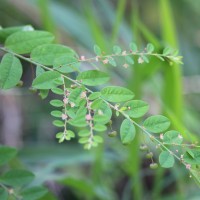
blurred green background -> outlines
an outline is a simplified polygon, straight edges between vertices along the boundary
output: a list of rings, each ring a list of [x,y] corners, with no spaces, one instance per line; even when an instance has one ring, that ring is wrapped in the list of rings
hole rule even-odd
[[[169,46],[179,50],[183,58],[184,66],[170,65],[154,58],[150,59],[150,64],[137,65],[131,66],[127,71],[120,68],[103,68],[113,77],[111,84],[126,86],[136,94],[136,98],[143,99],[150,103],[151,107],[150,114],[164,114],[170,118],[174,127],[182,133],[188,142],[199,139],[200,100],[200,21],[200,1],[194,0],[96,0],[0,0],[0,26],[6,27],[30,24],[36,28],[49,31],[55,34],[57,42],[67,45],[76,50],[79,54],[87,57],[94,56],[93,51],[94,44],[98,45],[107,53],[111,52],[113,45],[117,44],[124,49],[128,49],[128,44],[133,41],[142,49],[149,42],[155,45],[157,52],[162,52],[164,47]],[[183,166],[177,162],[175,168],[168,170],[159,169],[154,171],[149,169],[149,160],[145,159],[145,154],[139,151],[139,146],[143,139],[138,131],[137,137],[131,145],[123,147],[118,138],[111,139],[105,134],[105,143],[97,148],[90,151],[83,150],[81,145],[76,141],[60,144],[55,140],[56,129],[51,123],[52,119],[50,115],[51,107],[48,102],[53,98],[53,93],[43,102],[37,94],[31,94],[28,90],[31,84],[34,68],[25,64],[23,77],[24,87],[6,92],[0,92],[0,135],[1,143],[17,147],[20,151],[19,156],[20,162],[14,162],[13,167],[22,163],[36,174],[35,185],[43,183],[49,188],[50,192],[42,200],[77,200],[81,199],[90,200],[138,200],[142,199],[147,200],[180,200],[184,199],[193,200],[200,200],[200,191]],[[117,120],[114,119],[113,126],[114,131],[119,129]],[[149,148],[156,153],[154,145]],[[88,65],[82,66],[87,69]]]

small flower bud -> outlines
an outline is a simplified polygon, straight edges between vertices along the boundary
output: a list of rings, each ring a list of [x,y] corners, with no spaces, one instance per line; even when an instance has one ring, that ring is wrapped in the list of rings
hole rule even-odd
[[[68,116],[67,115],[63,113],[62,116],[61,116],[63,120],[66,120]]]

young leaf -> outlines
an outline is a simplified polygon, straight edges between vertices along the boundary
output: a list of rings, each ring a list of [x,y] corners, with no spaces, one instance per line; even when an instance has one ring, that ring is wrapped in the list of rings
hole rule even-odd
[[[195,164],[199,165],[200,163],[200,151],[198,150],[193,149],[189,149],[189,151],[188,149],[184,155],[184,161],[190,164]]]
[[[43,31],[21,31],[13,34],[8,37],[5,42],[5,47],[15,52],[15,53],[22,54],[30,53],[33,49],[40,45],[51,43],[54,39],[54,37],[51,33]]]
[[[131,121],[127,119],[125,119],[122,123],[120,129],[120,134],[121,140],[123,144],[130,144],[133,140],[135,136],[135,132],[136,133],[135,127]]]
[[[63,89],[59,88],[52,88],[51,91],[55,94],[59,95],[63,95],[64,93]]]
[[[87,129],[82,129],[82,130],[78,132],[78,135],[81,137],[88,137],[90,135],[90,131]]]
[[[129,56],[125,56],[125,60],[128,64],[133,65],[134,64],[134,60]]]
[[[101,136],[95,135],[93,138],[94,141],[98,143],[102,143],[103,142],[103,138]]]
[[[95,124],[93,128],[94,130],[98,132],[102,132],[106,131],[107,127],[105,125],[99,124]]]
[[[9,147],[5,146],[0,146],[0,165],[2,165],[8,162],[13,158],[16,156],[17,152],[18,151],[14,148]]]
[[[169,144],[181,144],[183,140],[183,139],[179,132],[174,130],[170,130],[172,131],[169,131],[165,133],[163,138],[163,142]]]
[[[14,57],[12,54],[8,53],[4,55],[0,64],[0,89],[8,89],[13,87],[17,85],[17,84],[20,80],[22,75],[22,66],[18,58]]]
[[[110,79],[109,75],[104,72],[97,70],[87,70],[89,71],[85,71],[79,74],[77,78],[78,81],[81,81],[82,84],[90,86],[95,86],[100,85],[106,83]]]
[[[76,88],[72,90],[69,96],[69,100],[74,103],[76,104],[74,105],[79,105],[79,104],[81,100],[81,94],[83,91],[83,89],[81,88]]]
[[[64,122],[59,120],[54,120],[53,123],[53,125],[59,127],[63,127],[64,126]]]
[[[71,48],[61,45],[57,44],[46,44],[36,47],[31,53],[31,59],[41,64],[50,66],[54,65],[55,60],[63,56],[74,57],[78,56],[77,55]]]
[[[26,170],[16,169],[15,169],[8,171],[8,172],[1,176],[0,181],[1,183],[11,186],[15,187],[15,186],[19,187],[25,185],[29,183],[33,180],[35,176],[30,172]]]
[[[113,66],[116,67],[117,66],[116,62],[113,57],[109,57],[107,58],[109,63]]]
[[[119,46],[115,45],[114,47],[113,45],[113,50],[114,54],[120,54],[122,50],[121,49]]]
[[[151,132],[156,133],[160,133],[165,131],[169,128],[170,124],[170,122],[168,118],[164,116],[160,115],[154,115],[156,116],[152,116],[146,119],[143,124],[146,129]]]
[[[154,51],[154,47],[153,44],[149,44],[151,43],[147,44],[147,48],[145,49],[147,49],[147,53],[152,53]]]
[[[101,54],[101,50],[99,46],[98,45],[94,45],[94,51],[97,56],[100,56]]]
[[[57,110],[55,110],[51,112],[51,115],[55,117],[61,118],[62,114],[62,112]]]
[[[137,51],[137,45],[134,43],[130,43],[129,46],[132,51],[135,52]]]
[[[24,190],[21,192],[21,196],[23,196],[23,199],[26,200],[37,200],[44,196],[48,191],[46,188],[38,186],[34,187],[32,187]]]
[[[167,151],[162,151],[160,155],[159,156],[159,161],[160,165],[164,168],[169,168],[173,167],[175,161],[173,155],[172,155]]]
[[[134,97],[134,93],[128,89],[126,88],[115,86],[110,86],[103,88],[101,91],[101,96],[106,100],[112,102],[122,102],[130,100]]]
[[[144,116],[147,112],[149,108],[149,106],[146,102],[139,100],[134,100],[130,101],[124,104],[123,106],[128,108],[124,111],[124,112],[132,118],[138,118]]]
[[[61,75],[57,72],[51,71],[47,71],[35,78],[32,84],[32,87],[38,89],[51,89],[56,87],[60,84],[58,84],[54,81],[59,78],[60,78]]]

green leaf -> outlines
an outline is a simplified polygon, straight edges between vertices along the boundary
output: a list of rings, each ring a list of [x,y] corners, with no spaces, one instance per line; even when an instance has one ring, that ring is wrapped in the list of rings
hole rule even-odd
[[[70,93],[69,98],[70,102],[76,103],[75,104],[76,106],[79,105],[79,104],[81,100],[81,95],[83,91],[83,88],[77,88],[73,89]]]
[[[189,151],[188,149],[184,155],[184,161],[190,164],[195,164],[199,165],[200,163],[200,151],[195,149],[190,149]]]
[[[0,188],[0,199],[3,200],[8,200],[8,192],[2,188]]]
[[[97,56],[100,56],[101,54],[101,50],[99,46],[98,45],[94,45],[94,51]]]
[[[51,100],[50,103],[52,106],[57,107],[62,107],[63,106],[63,102],[61,100],[55,99],[53,100]]]
[[[44,73],[45,71],[41,66],[37,66],[36,69],[36,77]]]
[[[146,129],[151,132],[156,133],[160,133],[165,131],[169,128],[170,124],[170,122],[168,118],[164,116],[160,115],[154,115],[156,116],[152,116],[146,119],[143,124]]]
[[[149,63],[149,60],[147,56],[143,55],[141,56],[144,62]]]
[[[48,191],[46,188],[38,186],[34,187],[32,187],[24,190],[22,191],[21,196],[22,196],[24,200],[37,200],[44,196]]]
[[[79,139],[79,143],[82,144],[88,143],[89,138],[88,137],[84,137]]]
[[[102,143],[103,142],[103,138],[101,136],[95,135],[93,138],[94,141],[98,143]]]
[[[113,50],[114,54],[120,54],[122,50],[121,49],[119,46],[115,45],[114,47],[113,45]]]
[[[106,87],[101,90],[101,94],[104,99],[111,102],[122,102],[130,100],[134,97],[134,93],[128,89],[126,88],[115,86],[109,86],[107,87]]]
[[[105,124],[109,122],[112,116],[112,111],[111,109],[106,103],[101,100],[101,104],[100,101],[98,105],[95,109],[95,112],[93,118],[94,121],[98,123]]]
[[[178,131],[170,130],[172,131],[169,131],[165,133],[163,138],[163,142],[169,144],[181,144],[183,140],[182,136],[181,135]]]
[[[129,144],[132,142],[135,136],[136,132],[135,127],[131,121],[127,119],[125,119],[122,123],[120,129],[120,136],[121,140],[124,145]]]
[[[64,122],[60,120],[54,120],[53,123],[53,125],[59,127],[63,127],[64,126]]]
[[[47,90],[40,90],[39,95],[42,99],[44,99],[48,96],[49,92],[48,88]]]
[[[63,89],[59,88],[52,88],[51,91],[55,94],[59,95],[63,95],[64,93]]]
[[[7,185],[15,187],[19,187],[27,184],[33,181],[34,177],[35,177],[34,174],[26,170],[18,169],[14,169],[12,170],[11,170],[4,174],[0,177],[0,182]]]
[[[15,157],[17,153],[17,150],[14,148],[9,147],[5,146],[0,146],[0,165],[4,165],[5,164]]]
[[[32,87],[36,88],[37,89],[51,89],[56,87],[60,84],[57,84],[55,81],[62,76],[57,72],[52,71],[48,71],[46,72],[45,72],[37,77],[33,80]]]
[[[92,93],[88,96],[89,101],[90,100],[94,100],[100,97],[101,95],[101,93],[99,92],[94,92]]]
[[[34,49],[33,50],[31,53],[31,59],[41,64],[50,66],[54,65],[55,60],[58,59],[63,56],[71,57],[75,56],[74,57],[78,55],[70,48],[66,46],[57,44],[45,44],[40,46],[39,46]]]
[[[109,63],[113,66],[116,67],[117,66],[116,62],[113,57],[109,57],[107,58]]]
[[[51,43],[54,39],[54,37],[51,33],[43,31],[21,31],[13,34],[8,37],[5,42],[5,47],[15,52],[15,53],[22,54],[30,53],[33,49],[40,45]]]
[[[90,86],[95,86],[103,84],[109,81],[110,78],[109,75],[104,72],[97,70],[87,70],[89,71],[85,71],[79,74],[77,78],[78,81],[81,81],[82,84]]]
[[[61,118],[62,114],[62,112],[57,110],[55,110],[51,112],[51,115],[55,117]]]
[[[132,51],[135,52],[137,51],[137,45],[134,43],[130,43],[129,46]]]
[[[0,64],[0,89],[8,89],[13,87],[17,85],[17,84],[20,80],[22,75],[22,66],[19,59],[13,56],[12,54],[8,53],[4,55]]]
[[[79,130],[78,135],[81,137],[88,137],[90,135],[90,131],[88,129],[84,129],[80,131]]]
[[[172,156],[168,151],[162,151],[160,155],[159,156],[159,161],[160,165],[164,168],[169,168],[173,167],[175,161],[174,160],[173,154]]]
[[[145,115],[149,109],[149,105],[145,102],[140,100],[133,100],[131,101],[130,101],[124,104],[123,106],[128,108],[124,111],[124,112],[132,118],[139,118]]]
[[[166,47],[163,51],[163,55],[165,56],[169,55],[173,52],[172,48],[168,47]]]
[[[147,53],[152,53],[154,51],[154,47],[153,44],[149,44],[151,43],[147,44],[147,48],[145,49],[147,49]]]
[[[107,130],[107,127],[105,125],[99,124],[95,124],[93,128],[95,131],[99,132],[103,132]]]
[[[58,71],[62,73],[70,73],[76,71],[78,71],[80,67],[80,63],[77,58],[76,58],[73,56],[62,55],[62,56],[55,58],[53,65],[53,69],[54,68]]]
[[[134,64],[134,60],[129,56],[125,56],[125,60],[128,64],[133,65]]]
[[[0,29],[0,42],[4,43],[7,37],[16,32],[21,31],[30,31],[34,30],[32,26],[28,25],[24,26],[17,26],[11,27]]]

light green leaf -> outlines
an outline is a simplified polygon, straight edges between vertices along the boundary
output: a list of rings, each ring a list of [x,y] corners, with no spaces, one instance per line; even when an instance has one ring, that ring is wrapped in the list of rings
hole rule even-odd
[[[101,124],[95,124],[93,128],[95,131],[99,132],[103,132],[107,130],[107,127],[105,125]]]
[[[63,89],[59,88],[52,88],[51,91],[55,94],[59,95],[63,95],[64,93]]]
[[[159,156],[159,161],[160,165],[164,168],[169,168],[173,167],[175,161],[173,155],[172,155],[167,151],[162,151],[160,155]]]
[[[74,57],[78,55],[70,48],[66,46],[57,44],[45,44],[37,47],[31,52],[31,59],[41,64],[50,66],[54,65],[55,60],[58,59],[63,56],[72,57]]]
[[[54,120],[53,123],[53,125],[59,127],[63,127],[64,126],[64,122],[60,120]]]
[[[54,37],[51,33],[43,31],[21,31],[13,34],[8,37],[5,42],[5,47],[15,52],[15,53],[22,54],[30,53],[33,49],[40,45],[51,43],[54,39]]]
[[[61,84],[59,83],[54,82],[62,76],[57,72],[52,71],[48,71],[46,72],[45,72],[37,77],[33,80],[32,87],[38,89],[51,89],[56,87]]]
[[[136,132],[135,127],[131,121],[127,119],[125,119],[122,123],[120,129],[120,136],[122,143],[126,145],[126,144],[130,144],[133,140],[135,136]]]
[[[106,87],[101,90],[101,94],[104,99],[111,102],[122,102],[130,100],[134,97],[134,93],[128,89],[126,88],[115,86],[109,86],[107,87]]]
[[[166,56],[172,54],[173,50],[172,48],[168,47],[166,47],[163,51],[163,55]]]
[[[149,106],[146,102],[139,100],[134,100],[130,101],[124,104],[123,106],[128,108],[124,111],[124,112],[132,118],[138,118],[144,116],[147,112],[149,108]]]
[[[100,56],[101,54],[101,50],[99,46],[98,45],[94,45],[94,51],[97,56]]]
[[[44,73],[45,71],[41,66],[37,66],[36,69],[36,77]]]
[[[134,60],[129,56],[125,56],[125,60],[128,64],[133,65],[134,64]]]
[[[89,100],[94,100],[101,96],[101,93],[99,92],[95,92],[91,93],[88,97]]]
[[[59,57],[56,57],[53,64],[53,68],[54,68],[58,71],[62,73],[70,73],[76,71],[78,71],[80,67],[80,63],[77,58],[74,57],[74,54],[73,56],[63,55]]]
[[[53,100],[51,100],[50,103],[52,106],[57,107],[62,107],[63,106],[63,102],[61,100],[55,99]]]
[[[151,132],[156,133],[160,133],[165,131],[169,128],[170,124],[170,122],[168,118],[164,116],[160,115],[154,115],[156,116],[152,116],[146,119],[143,124],[146,129]]]
[[[120,54],[121,52],[121,48],[119,46],[115,45],[114,47],[113,45],[113,50],[114,54]]]
[[[62,114],[62,112],[58,110],[55,110],[51,112],[51,115],[55,117],[61,118]]]
[[[81,81],[82,84],[90,86],[95,86],[100,85],[105,83],[110,79],[109,75],[104,72],[97,70],[87,70],[89,71],[85,71],[79,74],[77,78],[78,81]]]
[[[91,134],[89,130],[87,129],[82,129],[82,130],[78,132],[78,135],[81,137],[87,137]]]
[[[69,99],[71,102],[75,103],[76,106],[79,105],[79,104],[81,100],[81,94],[83,91],[83,89],[81,88],[76,88],[74,89],[70,92]]]
[[[181,135],[178,131],[170,130],[172,131],[169,131],[165,133],[163,138],[163,142],[169,144],[181,144],[183,140],[182,136]]]
[[[130,43],[129,46],[132,51],[135,52],[137,51],[137,45],[134,43]]]
[[[22,191],[21,196],[22,196],[24,200],[37,200],[44,196],[48,191],[46,188],[38,186],[34,187],[32,187],[24,190]]]
[[[0,146],[0,165],[6,164],[8,162],[16,156],[17,152],[18,151],[14,148],[9,147],[5,146]]]
[[[189,151],[188,149],[184,155],[184,161],[190,164],[195,164],[199,165],[200,163],[200,151],[195,149],[190,149]]]
[[[154,51],[154,47],[153,44],[149,43],[148,45],[147,43],[147,47],[146,50],[147,48],[147,53],[152,53]]]
[[[116,62],[113,57],[109,57],[107,58],[109,63],[113,66],[116,67],[117,66]]]
[[[93,138],[94,141],[98,143],[102,143],[103,142],[103,138],[101,136],[95,135]]]
[[[11,36],[9,35],[16,33],[14,32],[23,31],[32,31],[34,30],[32,26],[28,25],[24,26],[17,26],[11,27],[0,29],[0,42],[4,43],[4,42],[8,36]]]
[[[22,66],[19,59],[15,57],[11,54],[8,53],[4,55],[0,64],[0,89],[8,89],[13,87],[17,85],[17,84],[20,80],[22,75]]]
[[[15,169],[11,170],[4,174],[0,177],[0,182],[7,185],[15,187],[17,186],[18,187],[25,185],[33,181],[34,177],[35,177],[34,174],[26,170],[18,169]]]

